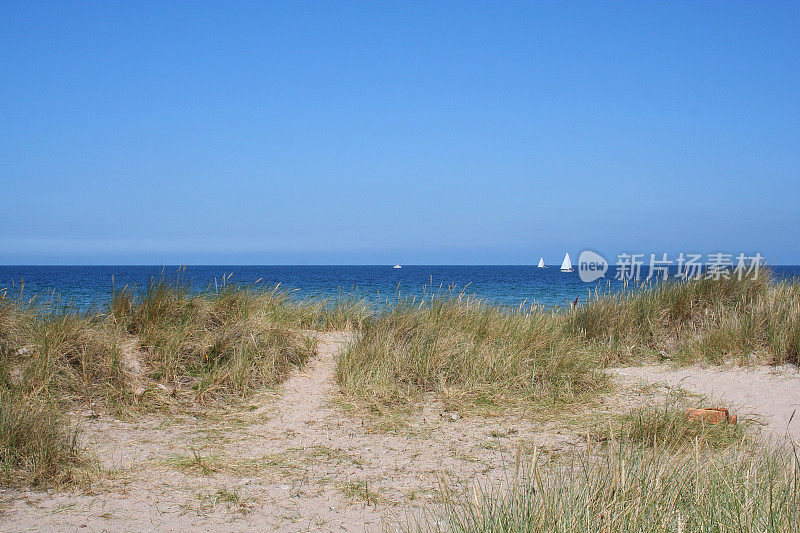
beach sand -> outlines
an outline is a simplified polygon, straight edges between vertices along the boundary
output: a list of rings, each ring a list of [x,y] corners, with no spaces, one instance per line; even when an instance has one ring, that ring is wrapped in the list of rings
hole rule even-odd
[[[795,365],[742,367],[730,366],[719,366],[709,367],[691,366],[678,368],[663,364],[609,369],[611,373],[624,382],[641,382],[649,384],[661,384],[669,388],[679,388],[708,397],[712,401],[721,401],[738,415],[740,420],[749,419],[762,427],[765,438],[783,439],[789,437],[796,442],[800,442],[800,369]]]
[[[460,499],[479,483],[484,488],[506,484],[513,475],[517,451],[538,448],[541,457],[555,457],[585,449],[586,434],[560,420],[517,415],[483,416],[470,412],[464,416],[430,396],[421,407],[408,413],[396,427],[383,427],[385,419],[363,416],[341,407],[334,377],[336,356],[353,338],[345,332],[319,333],[318,353],[305,368],[295,372],[276,393],[261,393],[239,407],[192,415],[144,416],[131,421],[80,416],[84,444],[102,467],[91,487],[58,492],[6,490],[0,494],[0,528],[5,531],[235,531],[246,530],[307,531],[375,531],[399,529],[439,510],[446,492]],[[600,404],[574,413],[589,422],[643,401],[659,401],[677,387],[723,401],[741,417],[761,421],[768,435],[800,437],[800,419],[789,420],[800,401],[800,374],[796,367],[710,368],[649,365],[610,369],[621,386]],[[649,384],[649,393],[642,395],[642,384]]]
[[[256,395],[247,406],[201,417],[143,418],[130,422],[103,418],[82,420],[84,443],[98,458],[104,473],[89,491],[48,492],[5,490],[0,503],[5,510],[0,520],[3,531],[103,531],[234,531],[238,530],[285,531],[380,531],[410,524],[441,505],[443,490],[459,495],[472,488],[473,479],[496,486],[506,482],[519,445],[540,447],[546,453],[566,452],[584,446],[582,437],[513,417],[458,416],[433,398],[408,416],[400,427],[389,430],[336,405],[338,390],[334,380],[335,356],[351,338],[347,333],[321,333],[317,357],[286,381],[279,395]]]

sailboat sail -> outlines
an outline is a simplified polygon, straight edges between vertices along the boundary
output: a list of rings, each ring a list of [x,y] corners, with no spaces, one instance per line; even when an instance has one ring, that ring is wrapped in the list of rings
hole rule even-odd
[[[564,260],[561,266],[561,270],[564,271],[573,271],[573,269],[569,254],[570,253],[566,253]]]
[[[543,257],[541,257],[539,262],[537,266],[539,268],[545,268],[546,266],[544,262]]]

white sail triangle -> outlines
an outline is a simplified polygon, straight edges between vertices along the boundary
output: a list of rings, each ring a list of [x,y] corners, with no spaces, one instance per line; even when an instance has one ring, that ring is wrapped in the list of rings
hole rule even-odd
[[[543,257],[541,257],[539,262],[537,266],[539,268],[546,268],[546,266],[544,262]]]
[[[573,271],[573,269],[569,254],[570,253],[566,253],[564,260],[561,266],[561,270],[564,271]]]

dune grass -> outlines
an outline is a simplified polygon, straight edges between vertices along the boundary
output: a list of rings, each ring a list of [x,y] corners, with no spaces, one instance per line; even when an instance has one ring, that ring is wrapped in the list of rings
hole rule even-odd
[[[696,402],[674,395],[665,399],[662,403],[643,405],[620,417],[617,429],[610,429],[604,437],[613,440],[617,438],[636,445],[652,446],[657,449],[685,449],[698,447],[716,449],[721,449],[740,444],[749,438],[743,427],[747,422],[743,420],[736,423],[720,423],[714,424],[701,420],[691,420],[687,418],[687,408],[696,407]]]
[[[491,491],[476,498],[473,504],[452,506],[443,521],[424,528],[440,531],[501,532],[546,531],[671,532],[682,531],[791,532],[800,530],[800,492],[796,459],[780,450],[751,446],[733,448],[718,455],[701,452],[663,453],[657,450],[644,450],[623,444],[612,447],[598,456],[586,455],[564,467],[545,470],[537,465],[524,475],[524,479],[507,491]]]
[[[757,280],[705,279],[663,283],[629,289],[609,294],[596,293],[587,303],[565,315],[570,331],[586,339],[594,350],[613,363],[639,357],[651,357],[658,353],[681,362],[704,361],[716,364],[730,358],[744,364],[755,362],[797,363],[800,350],[800,284],[796,281],[773,282],[766,270]]]
[[[360,339],[339,358],[336,375],[344,392],[370,402],[388,404],[406,403],[425,392],[438,392],[482,402],[496,403],[512,397],[539,398],[574,398],[585,391],[597,389],[605,380],[596,371],[598,363],[578,337],[568,334],[562,321],[555,314],[538,310],[509,310],[489,305],[478,299],[460,294],[445,293],[431,296],[419,303],[412,299],[401,300],[362,329]]]
[[[183,286],[154,282],[145,291],[118,291],[105,310],[98,313],[83,313],[64,305],[54,305],[0,294],[0,440],[3,475],[0,483],[46,484],[69,479],[79,457],[76,434],[68,426],[64,410],[110,411],[117,415],[136,410],[160,409],[177,402],[208,403],[243,397],[257,389],[277,385],[294,368],[303,365],[315,349],[315,338],[303,329],[357,327],[369,316],[366,303],[348,298],[335,302],[294,300],[289,291],[277,289],[267,291],[227,284],[212,292],[191,293]]]
[[[125,386],[126,378],[122,367],[121,346],[124,336],[122,331],[100,318],[74,313],[64,309],[47,310],[37,307],[35,303],[0,298],[0,387],[17,389],[33,397],[52,396],[64,401],[83,399],[118,393]]]
[[[408,405],[424,393],[435,392],[444,398],[494,407],[522,402],[577,403],[589,401],[606,386],[603,365],[664,356],[677,361],[797,362],[800,349],[800,282],[775,283],[765,276],[756,281],[704,280],[662,284],[593,297],[588,303],[567,311],[501,308],[462,294],[447,293],[426,295],[423,300],[403,299],[379,311],[364,301],[350,298],[298,300],[286,289],[260,290],[228,284],[197,294],[181,286],[155,282],[143,291],[120,290],[101,313],[87,314],[66,308],[0,295],[0,398],[6,413],[18,413],[21,399],[39,407],[31,422],[46,428],[65,423],[58,412],[95,403],[100,409],[158,409],[180,400],[207,403],[243,397],[260,388],[274,386],[312,355],[315,341],[304,330],[355,329],[356,341],[337,361],[336,377],[345,395],[370,405],[393,406]],[[26,435],[19,424],[5,427],[4,467],[15,470],[14,478],[32,480],[66,478],[32,465],[62,463],[67,473],[75,462],[74,435],[44,430],[36,432],[63,452],[47,451],[40,456],[60,458],[51,463],[32,454],[40,445],[25,446],[15,435]],[[661,428],[669,433],[677,419],[664,419]]]
[[[438,531],[505,532],[547,531],[670,532],[685,531],[790,532],[800,530],[800,473],[797,450],[738,437],[731,426],[715,426],[716,430],[699,422],[687,421],[681,412],[644,410],[632,415],[628,421],[626,430],[602,444],[589,445],[584,451],[565,460],[542,460],[536,450],[527,465],[518,462],[515,473],[509,473],[509,486],[482,491],[476,489],[467,501],[449,499],[443,516],[423,524],[420,529]]]
[[[77,443],[77,431],[66,418],[62,411],[50,403],[39,400],[12,390],[0,389],[0,485],[22,485],[39,486],[60,485],[74,480],[76,472],[85,462]]]
[[[291,301],[287,291],[259,291],[228,285],[215,292],[193,294],[182,287],[156,282],[137,294],[124,290],[114,295],[105,312],[85,314],[66,307],[48,308],[33,301],[0,297],[0,385],[38,397],[51,396],[58,401],[132,402],[136,388],[149,383],[159,383],[197,393],[195,398],[200,401],[223,395],[243,395],[257,387],[273,385],[281,381],[290,369],[303,364],[314,350],[313,337],[303,334],[303,329],[322,324],[340,326],[337,318],[328,317],[328,308]]]
[[[427,295],[421,300],[402,299],[362,326],[360,339],[338,360],[337,378],[345,394],[374,405],[407,403],[424,392],[436,392],[480,402],[505,403],[514,398],[570,400],[600,391],[605,380],[597,373],[603,366],[667,358],[680,363],[704,362],[719,363],[734,360],[740,364],[797,362],[800,349],[800,282],[773,282],[765,272],[757,280],[707,279],[662,283],[594,295],[587,303],[568,310],[552,311],[535,307],[510,309],[489,305],[479,299],[452,292]]]
[[[108,317],[127,334],[134,337],[145,360],[149,379],[174,387],[195,390],[200,401],[224,394],[241,396],[258,387],[274,385],[282,380],[290,369],[304,364],[314,349],[314,339],[297,331],[308,318],[301,309],[285,305],[282,292],[255,292],[228,285],[213,293],[192,294],[181,288],[156,282],[137,301],[122,292],[113,299]]]

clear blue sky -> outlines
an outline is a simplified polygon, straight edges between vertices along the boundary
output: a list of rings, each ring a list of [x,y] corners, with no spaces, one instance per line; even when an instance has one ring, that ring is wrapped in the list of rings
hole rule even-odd
[[[524,2],[252,2],[2,2],[0,8],[0,263],[443,263],[536,263],[540,255],[557,264],[566,250],[669,252],[759,251],[777,263],[800,263],[800,2]]]

